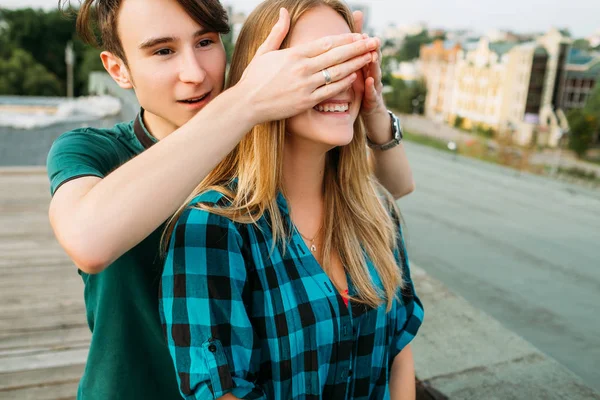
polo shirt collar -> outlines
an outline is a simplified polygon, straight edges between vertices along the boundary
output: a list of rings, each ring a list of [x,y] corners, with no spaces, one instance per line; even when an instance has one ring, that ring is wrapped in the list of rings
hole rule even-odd
[[[133,127],[135,135],[144,148],[147,149],[159,141],[153,136],[150,133],[147,129],[143,121],[143,115],[145,110],[142,107],[137,117],[135,118]]]

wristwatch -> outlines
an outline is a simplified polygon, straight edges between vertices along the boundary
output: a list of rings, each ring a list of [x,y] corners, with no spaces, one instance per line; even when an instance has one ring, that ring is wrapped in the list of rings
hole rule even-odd
[[[392,126],[393,139],[387,143],[379,145],[374,143],[367,137],[367,143],[370,148],[376,150],[385,151],[393,148],[399,145],[403,138],[403,133],[399,118],[392,113],[390,110],[387,111],[391,118]]]

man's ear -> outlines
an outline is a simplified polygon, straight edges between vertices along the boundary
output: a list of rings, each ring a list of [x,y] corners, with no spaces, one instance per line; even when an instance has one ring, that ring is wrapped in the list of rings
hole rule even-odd
[[[112,53],[107,51],[103,51],[100,56],[104,67],[109,74],[113,79],[121,88],[126,89],[133,89],[133,83],[128,70],[123,61],[118,57]]]

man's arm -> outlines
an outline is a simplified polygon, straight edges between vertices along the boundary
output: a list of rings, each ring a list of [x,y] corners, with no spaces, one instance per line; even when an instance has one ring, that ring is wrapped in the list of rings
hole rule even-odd
[[[415,183],[410,165],[402,142],[399,145],[391,149],[383,151],[379,150],[372,150],[375,169],[375,174],[381,184],[391,193],[394,198],[398,199],[411,193],[415,190]],[[366,124],[369,134],[369,139],[376,144],[385,144],[393,139],[392,128],[389,114],[385,111],[380,115],[372,116],[365,118]]]
[[[383,90],[381,64],[382,57],[381,52],[381,43],[379,42],[376,59],[373,63],[363,69],[363,73],[365,80],[365,91],[362,108],[362,112],[369,138],[374,144],[385,144],[393,139],[391,122],[383,98]],[[383,186],[397,199],[409,194],[415,190],[415,184],[411,168],[402,143],[394,148],[384,151],[373,151],[375,170],[375,175]],[[363,24],[363,13],[355,10],[354,17],[357,31],[361,33]]]
[[[391,400],[415,400],[416,396],[414,361],[411,346],[407,345],[394,359],[390,374],[390,378],[389,385]]]
[[[61,186],[54,195],[49,210],[50,221],[59,242],[78,267],[86,273],[98,273],[140,242],[156,229],[178,209],[197,185],[235,146],[254,125],[266,121],[287,118],[347,89],[356,77],[355,71],[359,70],[372,60],[376,44],[353,35],[344,35],[326,38],[297,48],[277,51],[289,29],[289,15],[284,13],[239,83],[216,98],[186,124],[164,139],[102,179],[91,177],[76,179]],[[328,67],[335,82],[325,87],[321,71]]]

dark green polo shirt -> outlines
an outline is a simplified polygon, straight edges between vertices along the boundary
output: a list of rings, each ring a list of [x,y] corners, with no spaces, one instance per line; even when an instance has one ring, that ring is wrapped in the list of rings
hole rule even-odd
[[[162,269],[162,263],[158,256],[162,226],[99,274],[92,276],[79,271],[85,284],[84,293],[88,324],[92,332],[92,339],[85,370],[80,382],[77,397],[84,400],[102,400],[137,399],[150,400],[181,399],[173,365],[164,337],[158,311],[159,286]],[[152,145],[155,141],[144,127],[142,119],[139,115],[134,121],[117,125],[110,129],[85,128],[68,132],[59,137],[51,148],[47,162],[52,194],[64,183],[82,176],[96,176],[102,178]]]

